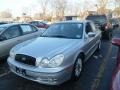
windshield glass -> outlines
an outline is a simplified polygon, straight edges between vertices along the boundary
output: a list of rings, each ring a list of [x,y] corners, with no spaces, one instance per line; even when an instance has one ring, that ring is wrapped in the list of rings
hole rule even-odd
[[[57,23],[59,24],[54,24],[49,27],[43,34],[42,36],[45,37],[51,37],[66,38],[77,39],[81,39],[82,38],[83,28],[83,24],[81,23]]]
[[[30,24],[34,25],[38,25],[38,22],[30,22]]]
[[[97,23],[97,24],[106,22],[106,20],[107,20],[105,16],[89,16],[88,15],[87,20],[91,20],[95,23]]]

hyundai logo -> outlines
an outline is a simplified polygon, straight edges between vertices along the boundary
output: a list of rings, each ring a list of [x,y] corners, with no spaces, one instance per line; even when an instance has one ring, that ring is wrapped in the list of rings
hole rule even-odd
[[[22,61],[25,61],[27,59],[24,57],[23,56]]]

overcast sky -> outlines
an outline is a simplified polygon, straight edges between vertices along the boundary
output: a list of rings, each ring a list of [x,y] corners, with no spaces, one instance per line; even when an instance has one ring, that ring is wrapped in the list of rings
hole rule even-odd
[[[33,14],[37,12],[38,10],[39,12],[40,7],[38,3],[37,4],[38,0],[0,0],[0,11],[9,10],[12,12],[13,16],[20,16],[22,13],[23,12],[25,11],[26,13],[25,8],[29,14]],[[70,4],[72,4],[79,1],[79,2],[81,6],[81,9],[85,4],[84,3],[86,2],[86,7],[87,5],[89,9],[88,2],[92,7],[92,3],[94,6],[96,4],[96,0],[68,0]]]

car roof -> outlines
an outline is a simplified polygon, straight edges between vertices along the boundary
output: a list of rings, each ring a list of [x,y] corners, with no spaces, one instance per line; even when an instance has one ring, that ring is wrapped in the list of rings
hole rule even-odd
[[[0,22],[0,24],[7,24],[7,22]]]
[[[54,24],[61,23],[83,23],[92,22],[89,20],[71,20],[67,21],[63,21],[57,22]]]
[[[106,17],[106,15],[89,15],[86,17],[98,16],[102,16]]]
[[[39,22],[44,22],[42,21],[32,21],[28,23]]]
[[[10,27],[16,25],[24,25],[29,23],[8,23],[10,24],[6,24],[0,25],[0,27]]]

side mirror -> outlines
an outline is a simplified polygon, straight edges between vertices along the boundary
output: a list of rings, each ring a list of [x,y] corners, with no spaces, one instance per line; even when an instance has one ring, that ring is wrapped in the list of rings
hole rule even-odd
[[[6,38],[1,36],[0,37],[0,41],[2,41],[6,40]]]
[[[120,38],[113,38],[112,40],[112,44],[120,47]]]
[[[90,37],[95,37],[96,33],[92,32],[89,32],[88,35]]]

